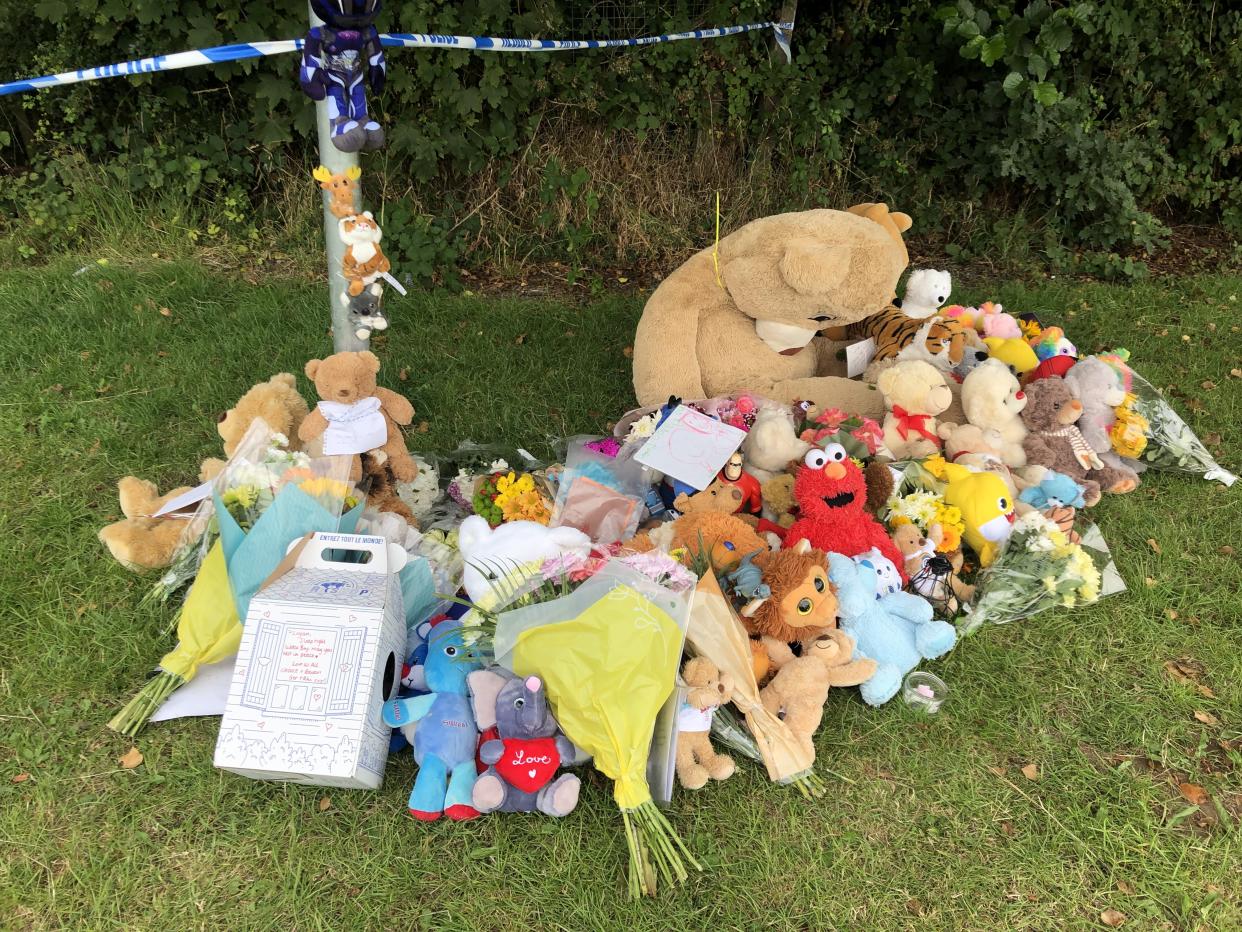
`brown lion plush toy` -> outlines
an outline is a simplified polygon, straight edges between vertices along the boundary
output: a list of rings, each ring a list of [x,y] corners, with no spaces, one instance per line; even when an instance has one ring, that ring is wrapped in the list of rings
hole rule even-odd
[[[771,590],[770,596],[751,599],[741,610],[741,619],[749,634],[761,640],[769,659],[769,670],[777,670],[794,657],[790,642],[806,642],[836,627],[837,599],[826,569],[827,561],[824,552],[812,549],[808,541],[800,541],[794,548],[756,554],[752,561],[761,571],[763,583]]]

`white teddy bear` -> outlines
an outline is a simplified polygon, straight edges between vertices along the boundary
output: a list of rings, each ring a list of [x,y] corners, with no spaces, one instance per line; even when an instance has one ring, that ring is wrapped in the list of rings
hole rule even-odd
[[[944,270],[920,269],[912,272],[908,279],[900,307],[906,316],[916,319],[925,319],[936,313],[947,301],[951,293],[952,281],[950,273]]]
[[[1026,395],[1008,366],[996,359],[988,359],[975,368],[963,381],[961,395],[963,410],[969,423],[985,431],[995,431],[1001,442],[1000,456],[1005,465],[1015,469],[1026,466],[1026,455],[1022,444],[1027,432],[1020,415],[1027,403]]]

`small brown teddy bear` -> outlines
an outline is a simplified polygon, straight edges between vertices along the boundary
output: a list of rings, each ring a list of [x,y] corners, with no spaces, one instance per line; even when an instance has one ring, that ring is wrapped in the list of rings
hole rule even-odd
[[[1022,447],[1029,463],[1041,465],[1068,476],[1084,487],[1084,501],[1089,507],[1099,502],[1102,488],[1111,488],[1124,478],[1121,472],[1105,464],[1087,442],[1077,425],[1084,412],[1083,404],[1074,397],[1069,385],[1062,379],[1050,378],[1036,381],[1024,388],[1028,402],[1020,415],[1028,433]]]
[[[187,525],[184,518],[148,518],[167,502],[188,491],[190,487],[179,487],[161,495],[154,483],[128,475],[118,482],[118,499],[124,519],[102,528],[98,535],[116,560],[133,571],[162,568],[171,562]],[[247,391],[232,409],[222,416],[217,426],[226,457],[231,457],[243,437],[257,418],[262,418],[272,430],[288,438],[291,449],[300,449],[297,430],[308,412],[306,402],[297,391],[295,377],[289,373],[278,373],[266,382],[259,383]],[[225,466],[225,460],[210,458],[201,463],[199,477],[201,483],[215,478]]]
[[[876,662],[868,658],[852,660],[855,645],[854,638],[834,628],[805,643],[802,655],[786,662],[769,684],[760,691],[760,701],[771,714],[780,716],[794,737],[813,755],[813,736],[820,724],[830,687],[858,686],[875,674]]]
[[[933,573],[924,573],[924,568],[929,560],[938,555],[937,550],[943,540],[943,530],[940,524],[932,524],[926,537],[912,522],[898,525],[891,533],[892,540],[905,558],[904,571],[916,592],[934,603],[943,603],[950,614],[956,614],[962,603],[970,602],[975,596],[975,587],[962,581],[958,575],[964,563],[964,558],[960,549],[950,553],[938,554],[948,561],[949,574],[946,580]]]
[[[741,488],[717,478],[703,490],[692,495],[680,494],[674,499],[674,508],[683,515],[697,512],[710,511],[734,515],[740,508],[744,497]]]
[[[325,454],[333,455],[335,437],[340,431],[343,446],[348,446],[351,440],[361,436],[372,436],[377,442],[368,449],[354,452],[350,478],[356,482],[363,476],[359,452],[371,453],[380,465],[387,465],[396,481],[412,481],[417,474],[417,467],[410,455],[399,427],[411,423],[415,411],[408,400],[391,390],[377,386],[376,376],[381,366],[378,358],[369,351],[337,353],[323,360],[313,359],[306,364],[305,373],[313,382],[321,400],[301,424],[298,434],[304,444],[323,437]]]
[[[680,783],[688,789],[701,789],[709,779],[725,780],[735,772],[735,763],[731,757],[717,753],[711,745],[710,730],[713,716],[719,706],[732,700],[734,684],[729,675],[722,672],[707,658],[695,658],[686,662],[682,671],[682,677],[689,689],[678,713],[678,729],[676,753],[676,773]]]

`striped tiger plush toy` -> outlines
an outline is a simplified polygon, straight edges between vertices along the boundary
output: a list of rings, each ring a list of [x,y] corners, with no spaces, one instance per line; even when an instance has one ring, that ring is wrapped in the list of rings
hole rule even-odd
[[[851,340],[874,339],[876,346],[873,362],[885,363],[898,360],[917,359],[928,362],[944,372],[961,364],[968,347],[976,347],[980,341],[973,329],[956,320],[935,316],[924,319],[909,318],[899,307],[890,306],[884,310],[846,328],[846,337]]]

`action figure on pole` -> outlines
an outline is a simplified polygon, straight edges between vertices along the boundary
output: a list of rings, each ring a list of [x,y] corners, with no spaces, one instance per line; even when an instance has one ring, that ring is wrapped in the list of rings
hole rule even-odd
[[[312,27],[305,38],[299,81],[304,92],[315,101],[328,100],[332,144],[343,152],[378,149],[384,144],[383,128],[368,114],[365,80],[374,94],[383,89],[387,67],[374,21],[381,8],[381,0],[310,0],[312,10],[325,25]]]

